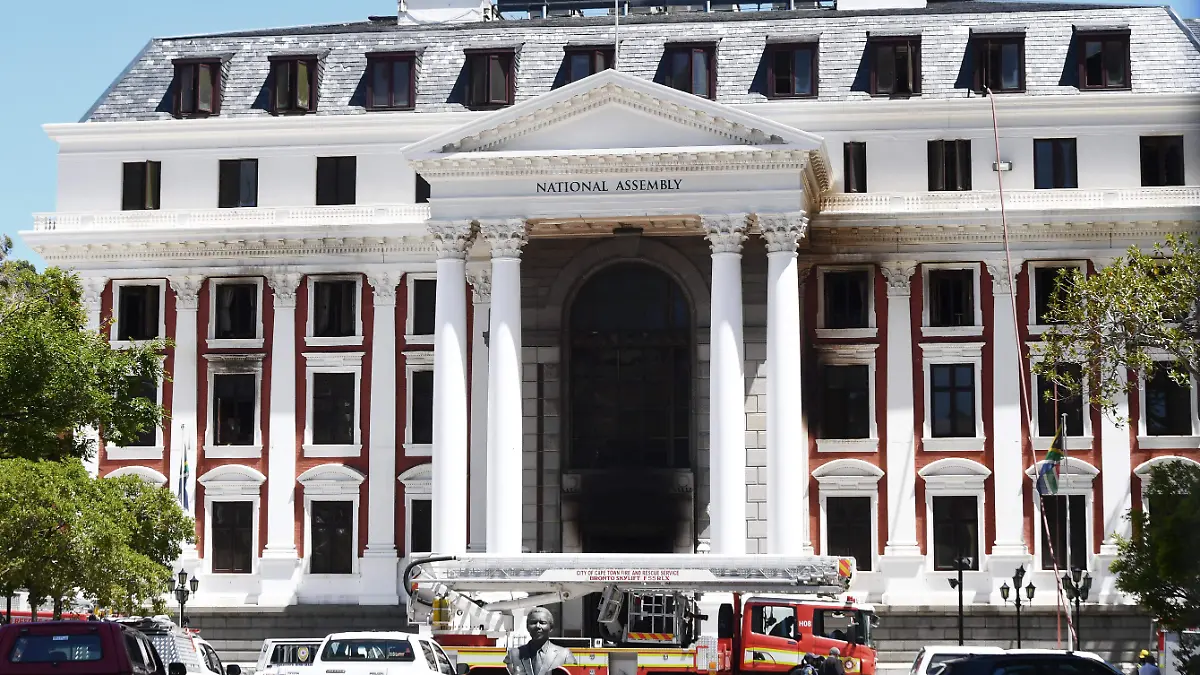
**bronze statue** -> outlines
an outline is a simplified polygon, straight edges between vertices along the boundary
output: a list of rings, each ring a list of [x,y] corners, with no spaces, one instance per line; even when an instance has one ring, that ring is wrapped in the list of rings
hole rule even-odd
[[[572,655],[569,649],[550,643],[548,639],[555,623],[552,614],[544,607],[537,607],[530,611],[527,617],[526,624],[530,639],[525,645],[508,649],[505,662],[510,675],[548,675],[558,668],[573,661]]]

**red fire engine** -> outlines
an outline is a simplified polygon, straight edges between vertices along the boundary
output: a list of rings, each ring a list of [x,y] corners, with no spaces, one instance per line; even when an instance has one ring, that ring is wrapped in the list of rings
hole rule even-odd
[[[504,660],[507,648],[519,645],[523,613],[530,608],[599,593],[596,636],[551,639],[571,649],[574,660],[555,675],[652,675],[797,673],[805,655],[825,656],[836,646],[848,674],[875,675],[876,655],[872,634],[877,622],[873,608],[845,595],[855,571],[854,559],[812,556],[619,555],[605,554],[529,554],[517,557],[469,554],[416,559],[405,572],[410,622],[427,625],[443,648],[456,655],[460,673],[475,675],[506,675]]]

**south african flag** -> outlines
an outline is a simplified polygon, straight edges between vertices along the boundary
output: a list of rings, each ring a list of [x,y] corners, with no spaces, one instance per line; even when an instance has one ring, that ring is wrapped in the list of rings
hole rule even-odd
[[[1039,470],[1037,481],[1037,489],[1040,495],[1053,495],[1058,493],[1058,480],[1061,469],[1061,464],[1064,459],[1064,431],[1060,424]]]

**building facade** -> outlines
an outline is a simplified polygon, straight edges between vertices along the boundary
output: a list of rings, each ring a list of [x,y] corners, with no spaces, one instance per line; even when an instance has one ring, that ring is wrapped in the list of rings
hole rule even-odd
[[[1200,228],[1200,43],[1168,8],[907,0],[826,8],[626,8],[614,16],[499,16],[487,7],[424,9],[410,2],[395,15],[359,23],[152,40],[79,123],[47,126],[59,147],[57,212],[38,215],[24,239],[49,262],[80,273],[90,322],[119,345],[165,336],[167,383],[146,390],[170,410],[170,420],[128,448],[99,441],[99,475],[135,474],[178,493],[197,520],[197,538],[182,562],[202,580],[194,605],[397,604],[402,567],[414,552],[690,552],[854,555],[859,567],[854,592],[886,605],[954,604],[947,581],[963,563],[967,603],[1000,604],[1000,585],[1022,564],[1037,587],[1052,589],[1053,559],[1094,575],[1092,602],[1122,604],[1107,568],[1151,465],[1167,460],[1200,461],[1197,390],[1154,379],[1118,405],[1126,424],[1067,399],[1053,401],[1029,370],[1061,268],[1102,269],[1131,246]],[[1032,480],[1063,414],[1069,452],[1058,497],[1039,498]]]

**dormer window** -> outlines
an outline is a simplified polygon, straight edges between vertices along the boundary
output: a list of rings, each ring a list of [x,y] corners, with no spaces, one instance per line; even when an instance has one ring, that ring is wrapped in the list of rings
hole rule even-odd
[[[920,93],[920,36],[908,37],[871,37],[868,47],[871,51],[871,94],[877,96],[908,96]]]
[[[615,49],[610,46],[595,47],[583,46],[567,46],[565,50],[566,79],[567,83],[578,81],[592,75],[596,74],[612,67]]]
[[[1128,29],[1120,30],[1089,31],[1077,33],[1080,89],[1130,89],[1130,61],[1129,52],[1130,34]]]
[[[972,35],[972,42],[974,53],[974,91],[983,92],[985,88],[995,92],[1019,92],[1024,90],[1024,35],[1020,33],[990,35]]]
[[[173,111],[176,118],[203,117],[219,114],[221,94],[221,61],[217,59],[179,59],[174,62],[175,70],[173,87],[174,91]]]
[[[467,64],[469,84],[467,106],[474,108],[490,108],[511,105],[515,94],[515,77],[514,68],[515,52],[512,48],[503,50],[468,50],[467,55]]]
[[[685,45],[677,44],[667,46],[664,55],[663,69],[664,77],[662,83],[667,86],[705,98],[714,98],[716,85],[715,60],[715,45],[711,44]]]
[[[792,44],[770,44],[767,49],[768,85],[768,98],[791,98],[812,97],[817,95],[817,43],[794,43]]]
[[[317,83],[318,59],[314,54],[304,56],[281,56],[271,57],[271,109],[274,114],[300,114],[317,111]]]
[[[368,108],[375,110],[409,110],[413,108],[415,97],[415,54],[411,52],[368,54]]]

